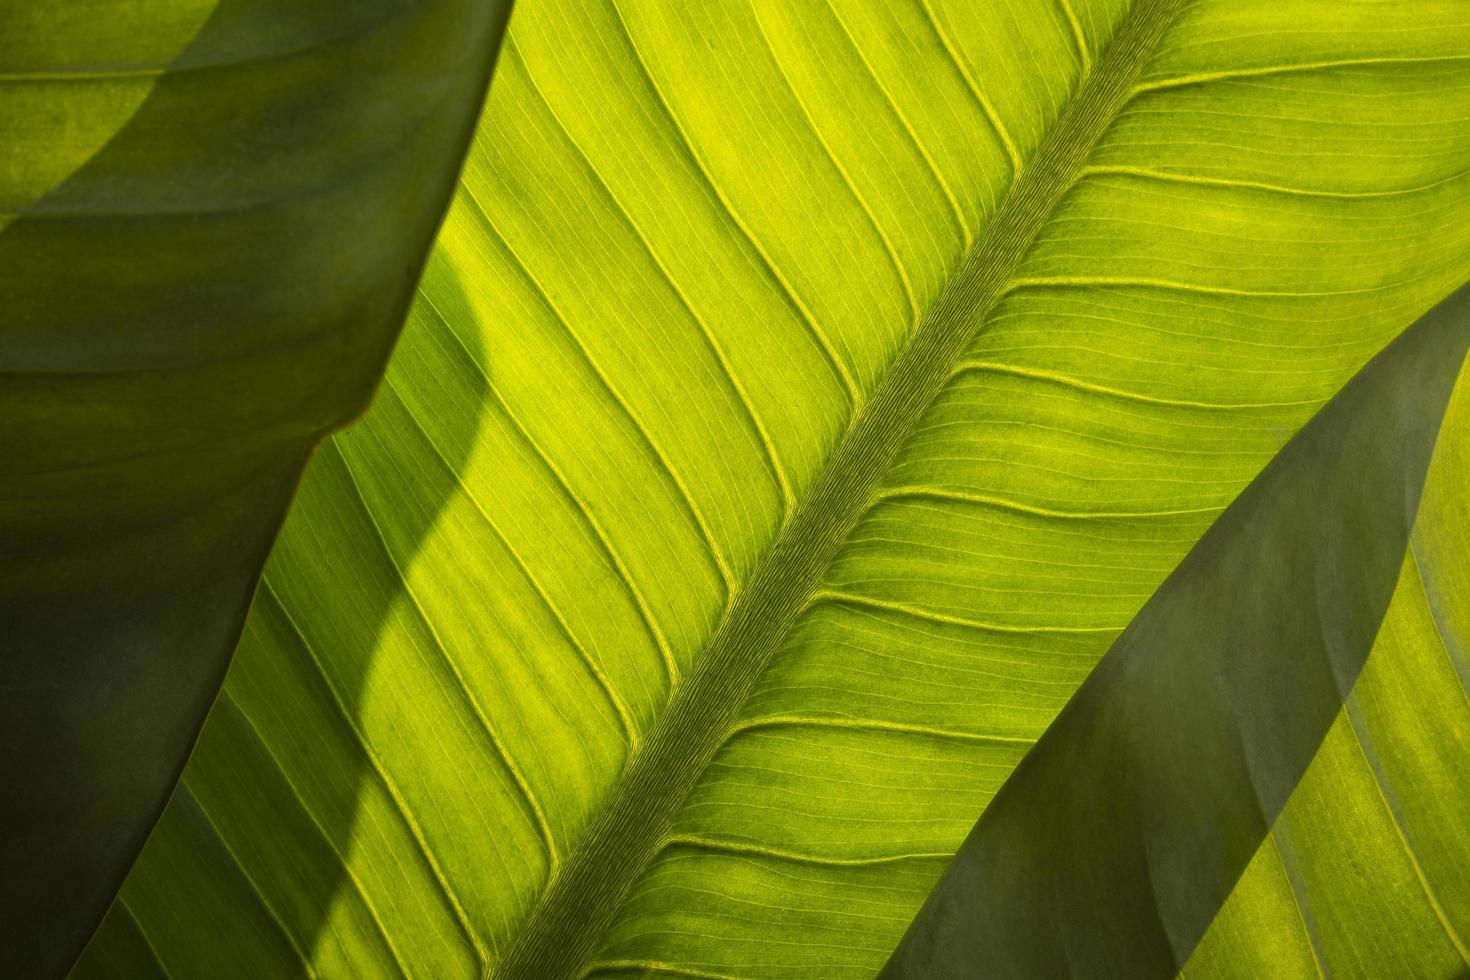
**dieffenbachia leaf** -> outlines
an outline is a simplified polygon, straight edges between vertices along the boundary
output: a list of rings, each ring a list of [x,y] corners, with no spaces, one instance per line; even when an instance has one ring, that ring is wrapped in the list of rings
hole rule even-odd
[[[184,0],[145,3],[45,2],[0,4],[0,621],[0,976],[56,976],[66,971],[96,927],[174,786],[235,648],[259,574],[312,445],[364,409],[392,345],[472,131],[507,10],[506,2]]]
[[[1462,3],[1344,3],[1313,0],[829,1],[798,4],[524,0],[408,328],[371,414],[319,451],[271,561],[231,676],[181,787],[77,975],[340,976],[861,977],[877,972],[990,797],[1129,622],[1225,507],[1337,390],[1412,322],[1470,276],[1469,12]]]
[[[1450,567],[1466,568],[1463,449],[1440,447],[1433,477],[1441,503],[1416,518],[1430,460],[1470,338],[1470,287],[1443,303],[1373,361],[1306,426],[1230,506],[1152,597],[989,805],[904,937],[883,975],[894,977],[1171,977],[1188,961],[1187,976],[1313,975],[1314,962],[1333,976],[1450,976],[1470,968],[1461,930],[1470,935],[1469,741],[1462,664],[1449,647],[1464,635],[1438,631],[1431,588],[1410,551],[1411,531]],[[1470,383],[1447,421],[1446,443],[1470,439]],[[1229,897],[1234,907],[1196,964],[1191,955]],[[1355,689],[1371,651],[1378,673]]]

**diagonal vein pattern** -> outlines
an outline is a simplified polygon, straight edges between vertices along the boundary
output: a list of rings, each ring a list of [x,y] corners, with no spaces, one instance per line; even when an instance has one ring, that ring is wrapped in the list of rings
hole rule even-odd
[[[602,980],[640,973],[749,978],[871,977],[990,798],[1128,621],[1220,512],[1313,412],[1406,324],[1470,273],[1470,131],[1462,125],[1470,72],[1455,60],[1470,32],[1461,0],[1343,5],[1326,25],[1319,0],[1196,0],[1183,6],[1126,96],[1098,100],[1098,65],[1135,5],[1127,0],[865,0],[697,5],[523,0],[459,188],[373,411],[318,454],[276,549],[226,688],[232,706],[207,728],[184,782],[215,823],[182,806],[165,816],[110,922],[77,979],[123,973],[256,977],[299,973],[302,951],[319,976],[466,977],[540,966],[527,945],[567,940],[549,925],[579,876],[612,924],[577,922],[571,961]],[[582,847],[634,756],[658,811],[627,847]],[[1329,906],[1282,835],[1303,912],[1278,901],[1286,925],[1309,920],[1329,970],[1340,962]],[[1082,100],[1111,120],[1081,166],[1059,154],[1058,127],[1078,128]],[[1405,830],[1449,919],[1461,906],[1413,822]],[[890,387],[907,370],[919,413],[871,428],[879,414],[905,410]],[[830,493],[839,445],[852,493]],[[689,732],[659,721],[672,697]],[[997,119],[1023,166],[1019,186]],[[517,939],[533,916],[542,939]]]
[[[675,688],[666,709],[559,875],[555,876],[496,975],[509,978],[576,977],[639,871],[653,858],[681,803],[714,755],[782,640],[818,589],[827,566],[866,509],[899,448],[962,357],[969,341],[1008,287],[1029,246],[1084,165],[1093,146],[1126,100],[1147,58],[1181,5],[1181,0],[1147,0],[1135,6],[1079,91],[1013,184],[1005,200],[868,400],[853,413],[849,429],[812,487],[711,638],[694,672]]]

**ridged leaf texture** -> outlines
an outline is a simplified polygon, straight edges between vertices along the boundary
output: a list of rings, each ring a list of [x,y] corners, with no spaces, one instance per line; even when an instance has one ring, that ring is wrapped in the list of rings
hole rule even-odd
[[[1470,511],[1463,493],[1465,450],[1470,438],[1470,381],[1450,396],[1470,342],[1469,286],[1430,313],[1370,364],[1307,425],[1223,514],[1146,605],[987,808],[887,965],[887,977],[1171,976],[1182,965],[1187,976],[1460,976],[1470,967],[1462,932],[1467,924],[1466,813],[1470,811],[1470,745],[1461,726],[1467,706],[1459,648],[1466,595],[1445,578],[1465,571]]]
[[[373,411],[317,452],[260,589],[232,672],[179,791],[76,975],[135,976],[861,977],[878,972],[986,804],[1118,637],[1226,508],[1337,391],[1470,273],[1470,14],[1460,2],[823,0],[804,4],[524,0],[518,7],[459,187]],[[1352,889],[1327,869],[1289,905],[1264,848],[1198,947],[1226,972],[1267,948],[1235,942],[1254,928],[1311,975],[1313,950],[1346,973],[1382,966],[1343,908],[1410,919],[1439,965],[1466,913],[1442,884],[1434,903],[1360,873]],[[1306,769],[1300,825],[1289,801],[1271,839],[1313,839],[1326,863],[1354,860],[1326,822],[1361,812],[1365,769]],[[1462,729],[1451,714],[1418,732],[1436,746]]]

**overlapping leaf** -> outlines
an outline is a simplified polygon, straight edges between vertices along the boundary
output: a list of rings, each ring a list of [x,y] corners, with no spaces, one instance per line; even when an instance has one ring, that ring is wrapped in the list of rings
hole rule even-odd
[[[1470,383],[1450,395],[1470,341],[1470,287],[1435,309],[1360,373],[1277,457],[1211,528],[1135,619],[985,811],[893,956],[885,977],[1171,976],[1188,961],[1187,975],[1453,976],[1470,968],[1461,931],[1470,925],[1466,863],[1466,692],[1451,645],[1459,636],[1437,627],[1434,605],[1453,611],[1418,567],[1418,550],[1430,548],[1434,569],[1464,567],[1463,453],[1470,430]]]
[[[285,3],[238,0],[103,4],[50,0],[0,8],[0,524],[0,975],[55,976],[65,971],[96,927],[174,786],[237,642],[256,582],[312,443],[360,412],[377,382],[444,206],[483,93],[506,8],[500,3]]]

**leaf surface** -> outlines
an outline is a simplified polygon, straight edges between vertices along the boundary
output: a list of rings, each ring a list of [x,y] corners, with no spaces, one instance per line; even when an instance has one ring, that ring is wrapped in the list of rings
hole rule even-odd
[[[33,977],[64,974],[97,926],[175,785],[236,645],[262,566],[312,445],[359,413],[376,385],[444,207],[484,89],[505,9],[498,3],[291,3],[238,1],[104,4],[65,0],[0,9],[0,437],[0,883],[0,975]]]
[[[1462,126],[1470,22],[1459,5],[1195,2],[697,4],[524,2],[457,193],[375,411],[320,452],[273,558],[215,722],[81,975],[239,963],[240,974],[384,975],[842,977],[876,972],[987,801],[1127,624],[1218,515],[1326,400],[1410,323],[1470,274],[1470,136]]]
[[[1436,465],[1437,497],[1415,526],[1430,459],[1470,337],[1470,289],[1461,289],[1376,359],[1299,433],[1218,520],[1146,605],[993,800],[908,931],[883,974],[894,977],[1172,976],[1187,960],[1189,976],[1264,968],[1276,976],[1294,961],[1352,975],[1451,975],[1470,966],[1459,932],[1467,923],[1464,838],[1454,834],[1464,800],[1460,727],[1468,708],[1453,664],[1430,663],[1420,695],[1437,696],[1439,713],[1420,715],[1401,678],[1426,651],[1444,655],[1410,550],[1412,529],[1436,550],[1453,547],[1465,514],[1463,502],[1439,509],[1463,482],[1458,409]],[[1263,943],[1249,929],[1253,913],[1299,941]],[[1196,963],[1191,955],[1229,896],[1231,906]],[[1300,916],[1280,913],[1300,885]],[[1430,848],[1419,858],[1408,835],[1427,836]],[[1355,689],[1372,649],[1376,673]],[[1419,756],[1396,742],[1417,731]],[[1399,783],[1383,782],[1382,753]]]
[[[1470,969],[1470,881],[1466,856],[1470,814],[1470,681],[1465,645],[1469,635],[1470,501],[1464,490],[1470,444],[1470,391],[1464,368],[1446,412],[1419,507],[1388,609],[1367,659],[1311,763],[1223,907],[1184,967],[1188,977],[1245,976],[1256,965],[1241,951],[1256,948],[1277,958],[1276,976],[1423,974],[1455,977]]]

